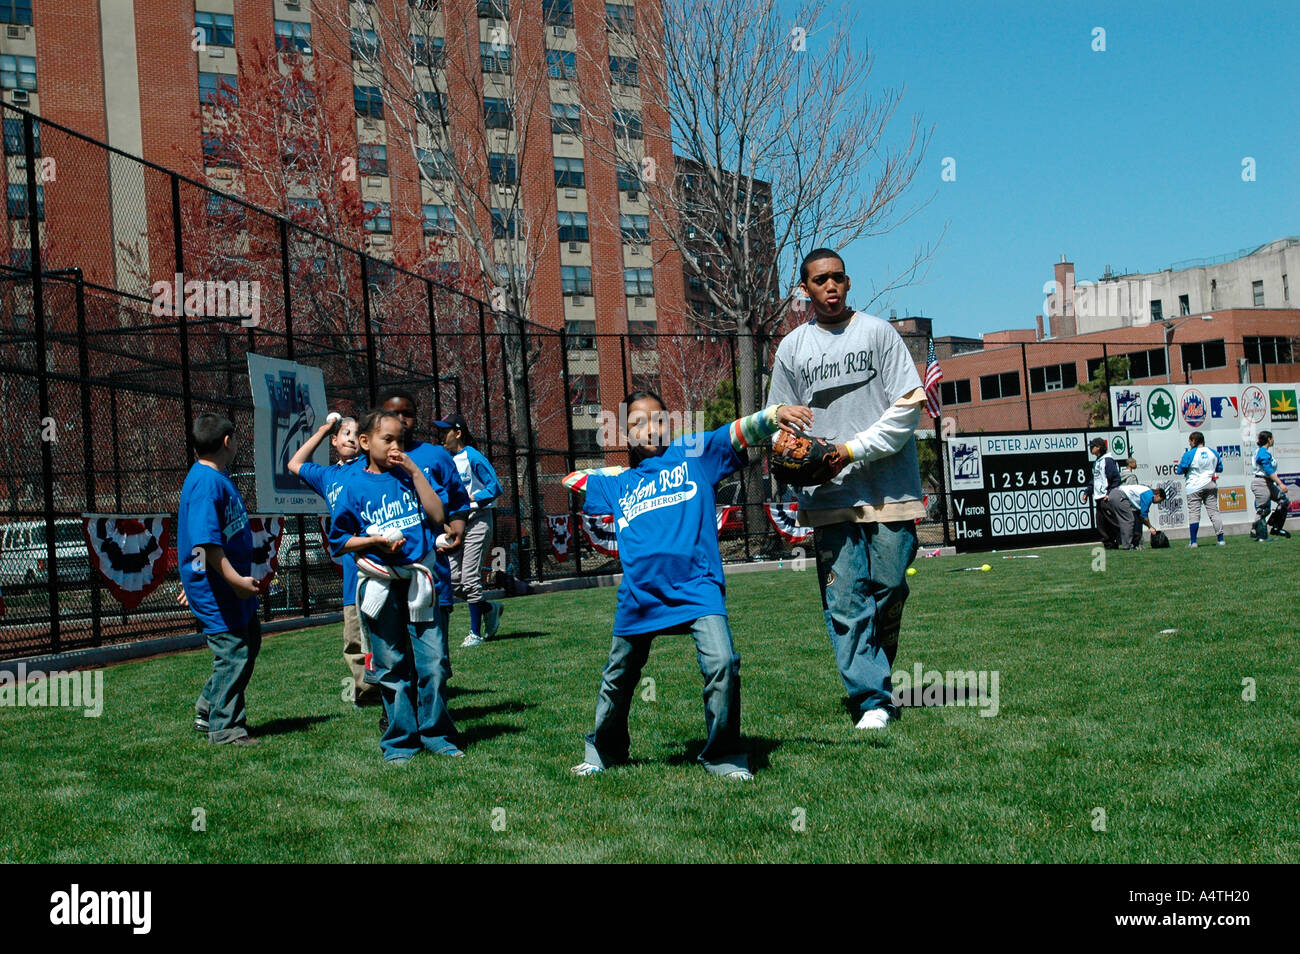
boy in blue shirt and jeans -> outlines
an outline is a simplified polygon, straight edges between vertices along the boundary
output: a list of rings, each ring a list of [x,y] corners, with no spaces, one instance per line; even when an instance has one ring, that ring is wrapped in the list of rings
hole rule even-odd
[[[650,391],[634,391],[624,402],[631,469],[611,467],[569,473],[563,485],[576,492],[585,492],[584,513],[614,515],[623,577],[618,596],[612,645],[599,692],[594,731],[587,735],[584,761],[571,770],[578,775],[590,775],[629,759],[629,706],[654,638],[661,634],[690,632],[696,644],[698,664],[705,681],[704,696],[707,742],[697,758],[709,772],[742,782],[754,778],[740,743],[740,662],[726,616],[724,579],[716,529],[715,484],[747,463],[743,453],[749,445],[779,431],[810,426],[813,412],[801,406],[773,406],[711,432],[684,436],[671,442],[662,398]]]
[[[186,600],[203,630],[214,655],[213,672],[196,703],[195,729],[206,732],[211,743],[257,745],[247,731],[245,693],[261,643],[260,624],[256,615],[258,584],[250,575],[253,543],[245,506],[238,491],[226,472],[238,449],[233,423],[220,414],[201,414],[193,423],[192,436],[198,459],[188,473],[182,488],[178,511],[178,550],[179,572]]]

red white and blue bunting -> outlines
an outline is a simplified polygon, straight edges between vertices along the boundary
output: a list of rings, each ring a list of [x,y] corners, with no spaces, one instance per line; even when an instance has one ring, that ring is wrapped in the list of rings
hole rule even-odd
[[[250,574],[257,582],[260,589],[265,592],[279,568],[279,549],[284,530],[284,517],[268,515],[249,515],[249,526],[253,539],[253,548]]]
[[[797,526],[797,517],[798,505],[796,501],[789,503],[765,503],[764,507],[767,517],[781,537],[791,544],[797,544],[805,541],[813,534],[813,528]]]
[[[91,566],[126,610],[133,610],[164,581],[167,571],[175,564],[174,555],[168,559],[170,515],[127,515],[83,514],[83,526]]]

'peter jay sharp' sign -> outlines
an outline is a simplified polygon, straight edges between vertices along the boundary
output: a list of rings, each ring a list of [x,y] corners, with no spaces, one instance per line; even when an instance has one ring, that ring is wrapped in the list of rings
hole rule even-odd
[[[1128,457],[1127,432],[1121,431],[1025,432],[956,436],[945,441],[951,496],[950,525],[957,550],[969,552],[1096,540],[1091,492],[1094,459],[1088,450],[1088,442],[1097,435],[1108,441],[1108,454],[1122,461]]]

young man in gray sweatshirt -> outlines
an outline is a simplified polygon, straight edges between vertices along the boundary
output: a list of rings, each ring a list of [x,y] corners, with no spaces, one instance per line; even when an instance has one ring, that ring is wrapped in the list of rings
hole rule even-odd
[[[892,695],[891,673],[908,589],[905,572],[917,553],[916,519],[925,515],[914,433],[926,400],[921,379],[903,340],[888,322],[848,307],[845,299],[851,285],[842,260],[832,249],[815,249],[801,263],[801,288],[810,299],[815,318],[787,335],[778,347],[767,404],[802,404],[814,409],[813,434],[836,442],[841,455],[851,462],[831,481],[816,487],[794,488],[799,504],[799,523],[813,527],[819,583],[827,629],[858,729],[882,729],[899,716]]]

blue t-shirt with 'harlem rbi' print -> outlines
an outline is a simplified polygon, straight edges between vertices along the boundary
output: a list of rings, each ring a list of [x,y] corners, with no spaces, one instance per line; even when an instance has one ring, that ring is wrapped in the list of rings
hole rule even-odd
[[[346,468],[357,466],[364,466],[364,457],[358,457],[348,462],[342,462],[328,467],[309,462],[304,463],[300,470],[299,477],[324,499],[330,511],[332,522],[335,504],[343,487]],[[344,554],[341,558],[343,581],[343,606],[355,605],[357,574],[355,557],[351,554]]]
[[[255,613],[259,600],[240,598],[222,576],[219,567],[209,566],[194,553],[194,548],[209,545],[221,546],[234,570],[241,576],[248,576],[251,568],[253,541],[246,510],[238,490],[227,475],[203,463],[195,463],[188,473],[181,492],[177,522],[177,555],[180,578],[191,609],[207,635],[245,629]]]
[[[707,615],[725,615],[725,584],[717,537],[715,484],[745,463],[732,446],[728,424],[687,445],[683,437],[673,442],[662,455],[616,475],[593,474],[587,479],[584,512],[595,515],[613,514],[623,570],[613,634],[623,636],[649,633],[684,624]]]

